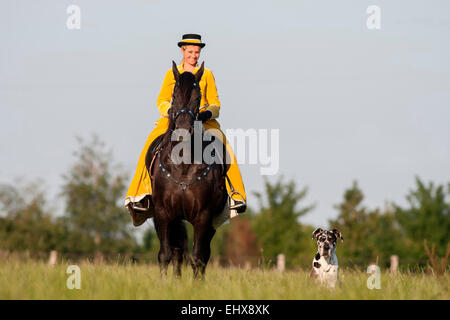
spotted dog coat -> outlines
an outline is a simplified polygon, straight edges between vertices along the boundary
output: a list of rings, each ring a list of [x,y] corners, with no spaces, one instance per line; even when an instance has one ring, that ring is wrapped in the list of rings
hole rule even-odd
[[[320,283],[326,284],[329,288],[334,288],[338,279],[338,262],[336,254],[336,242],[339,237],[343,243],[343,238],[340,232],[336,229],[329,231],[318,228],[312,233],[312,239],[316,238],[317,240],[318,251],[315,256],[312,263],[311,277],[319,280]]]

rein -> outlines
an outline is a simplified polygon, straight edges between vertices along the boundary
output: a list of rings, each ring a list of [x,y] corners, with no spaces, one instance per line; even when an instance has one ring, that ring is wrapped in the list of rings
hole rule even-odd
[[[160,148],[157,153],[159,161],[159,167],[162,172],[168,179],[172,181],[180,187],[182,191],[182,207],[184,216],[186,216],[185,211],[184,204],[184,200],[185,190],[190,186],[199,181],[203,178],[205,178],[208,173],[211,169],[212,165],[208,165],[201,174],[187,183],[185,182],[176,180],[167,169],[163,166],[161,162],[160,155],[162,148]],[[199,113],[197,107],[197,113],[195,114],[186,106],[185,106],[178,110],[173,119],[174,123],[179,116],[186,113],[189,114],[194,121],[197,121]],[[195,81],[193,84],[194,87],[199,87]],[[177,80],[175,87],[179,87],[179,83]],[[198,99],[198,104],[200,104],[201,94]]]

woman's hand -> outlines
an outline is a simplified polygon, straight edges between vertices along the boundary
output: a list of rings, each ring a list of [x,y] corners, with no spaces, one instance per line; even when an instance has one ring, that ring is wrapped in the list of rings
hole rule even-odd
[[[205,111],[201,112],[200,112],[197,117],[197,120],[204,122],[210,119],[212,115],[212,112],[208,110]]]

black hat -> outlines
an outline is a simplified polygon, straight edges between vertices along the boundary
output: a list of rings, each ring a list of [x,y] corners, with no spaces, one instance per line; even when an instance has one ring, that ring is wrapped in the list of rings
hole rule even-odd
[[[180,47],[184,45],[196,45],[201,47],[202,49],[206,44],[201,42],[201,36],[197,34],[184,34],[182,37],[182,41],[180,42],[178,42],[178,46]]]

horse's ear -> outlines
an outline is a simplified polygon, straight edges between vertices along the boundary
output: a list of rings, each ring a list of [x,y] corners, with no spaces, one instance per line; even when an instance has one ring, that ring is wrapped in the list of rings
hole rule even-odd
[[[176,63],[173,60],[172,63],[172,69],[175,81],[178,81],[180,76],[180,74],[177,67]]]
[[[199,69],[195,75],[195,80],[198,84],[199,83],[202,76],[204,72],[204,61],[203,61],[200,68]]]

